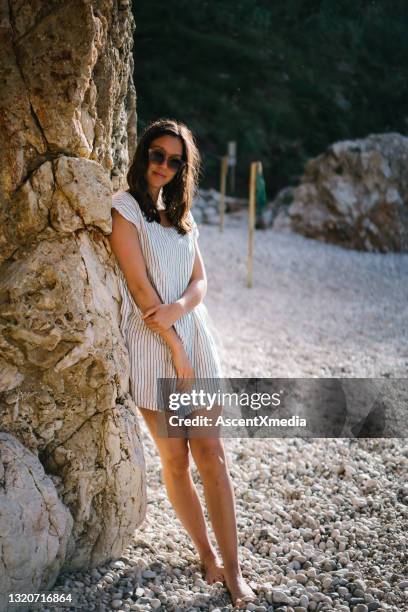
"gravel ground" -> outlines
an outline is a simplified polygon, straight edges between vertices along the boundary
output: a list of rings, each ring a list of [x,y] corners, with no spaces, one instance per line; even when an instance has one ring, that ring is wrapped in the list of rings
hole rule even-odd
[[[257,604],[248,604],[247,609],[260,612],[353,611],[408,611],[408,555],[407,551],[408,501],[408,446],[404,439],[226,439],[225,444],[236,496],[241,565],[244,574],[258,595]],[[205,302],[218,331],[222,333],[224,374],[229,377],[407,377],[408,361],[407,337],[408,255],[381,255],[348,251],[291,234],[279,234],[270,230],[256,232],[253,288],[246,288],[246,229],[244,219],[229,215],[223,236],[215,226],[201,226],[200,243],[210,284]],[[80,599],[78,610],[111,610],[228,611],[233,609],[229,595],[220,582],[209,587],[200,574],[197,555],[166,497],[158,456],[144,422],[140,417],[148,474],[148,516],[121,558],[85,574],[61,575],[54,590],[76,591]],[[198,473],[192,462],[192,472],[202,500],[204,496]]]
[[[208,290],[205,301],[211,316],[222,335],[226,376],[235,377],[346,377],[408,377],[408,254],[381,254],[352,251],[306,238],[300,235],[280,233],[270,230],[255,230],[253,286],[247,289],[247,233],[245,219],[239,214],[227,217],[224,235],[216,227],[203,225],[199,240],[208,276]]]

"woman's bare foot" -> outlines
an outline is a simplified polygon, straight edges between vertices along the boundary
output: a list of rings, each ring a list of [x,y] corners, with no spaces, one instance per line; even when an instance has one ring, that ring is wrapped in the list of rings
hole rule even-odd
[[[218,581],[220,582],[224,582],[224,568],[222,562],[216,553],[211,553],[201,558],[201,569],[208,584],[212,584]]]
[[[226,584],[230,594],[234,607],[242,609],[246,607],[249,602],[253,602],[258,598],[254,592],[251,588],[245,581],[242,575],[240,573],[231,578],[226,578]]]

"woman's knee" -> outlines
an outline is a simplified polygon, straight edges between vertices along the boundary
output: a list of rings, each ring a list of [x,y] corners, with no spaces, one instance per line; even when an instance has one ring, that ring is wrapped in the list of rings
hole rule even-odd
[[[189,441],[191,452],[195,462],[201,474],[208,473],[211,475],[226,471],[226,458],[224,448],[221,439],[207,438],[191,438]]]
[[[161,452],[162,465],[164,469],[166,469],[172,473],[176,475],[181,475],[189,470],[190,465],[189,456],[189,450],[187,444],[176,449],[175,448],[163,450]]]

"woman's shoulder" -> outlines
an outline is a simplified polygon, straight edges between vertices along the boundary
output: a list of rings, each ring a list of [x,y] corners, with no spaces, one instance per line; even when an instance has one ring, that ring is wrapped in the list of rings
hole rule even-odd
[[[138,203],[136,199],[127,191],[121,190],[112,195],[112,208],[116,209],[123,216],[130,221],[140,227],[141,211]]]
[[[119,190],[112,195],[112,202],[119,203],[134,203],[138,205],[139,207],[139,205],[135,197],[128,191],[123,190]]]

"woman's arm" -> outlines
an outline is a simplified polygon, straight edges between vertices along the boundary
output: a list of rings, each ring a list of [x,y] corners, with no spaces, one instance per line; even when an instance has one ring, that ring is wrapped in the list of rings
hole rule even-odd
[[[162,304],[149,308],[143,315],[146,325],[153,331],[160,333],[168,329],[180,318],[186,314],[201,302],[204,298],[207,288],[207,280],[203,262],[197,242],[196,241],[195,252],[195,258],[191,277],[188,286],[180,298],[169,304]]]
[[[179,299],[175,303],[180,305],[182,314],[186,314],[203,301],[207,291],[207,278],[202,256],[196,239],[195,242],[195,258],[191,277],[188,285],[185,291]]]
[[[148,278],[144,259],[140,244],[138,232],[135,226],[121,215],[114,207],[112,210],[112,232],[108,237],[112,249],[117,259],[126,281],[130,292],[135,302],[144,314],[149,308],[163,303]],[[156,332],[166,341],[172,351],[179,348],[182,342],[173,326],[165,331]]]

